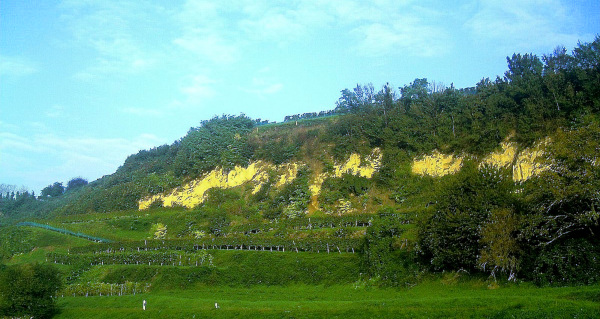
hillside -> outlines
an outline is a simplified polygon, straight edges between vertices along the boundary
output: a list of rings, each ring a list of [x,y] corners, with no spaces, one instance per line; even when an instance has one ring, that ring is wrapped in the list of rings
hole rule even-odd
[[[15,265],[31,259],[56,264],[64,275],[67,295],[146,293],[231,286],[352,285],[411,287],[437,276],[464,276],[495,288],[498,284],[530,282],[538,286],[597,285],[600,280],[600,95],[600,36],[592,43],[579,45],[571,54],[559,49],[541,58],[530,54],[516,54],[507,59],[509,68],[503,78],[481,80],[473,89],[435,88],[422,78],[395,90],[388,83],[377,93],[368,85],[343,90],[335,111],[291,116],[285,123],[267,123],[240,116],[223,115],[201,122],[178,141],[134,154],[113,174],[54,197],[38,199],[22,194],[2,197],[2,260]],[[80,239],[41,245],[23,238],[53,237],[36,228],[8,225],[17,221],[32,221],[89,238],[104,238],[112,242],[92,243]],[[597,289],[590,299],[597,304]]]

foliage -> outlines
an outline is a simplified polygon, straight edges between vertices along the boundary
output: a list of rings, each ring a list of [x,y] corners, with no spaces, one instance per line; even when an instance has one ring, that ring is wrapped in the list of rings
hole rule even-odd
[[[88,184],[88,181],[85,179],[81,177],[78,177],[71,179],[67,184],[65,191],[66,192],[72,191],[76,189],[84,186]]]
[[[255,124],[251,119],[243,115],[237,116],[224,115],[207,121],[203,121],[200,127],[191,128],[187,135],[182,139],[173,166],[176,176],[185,176],[189,178],[193,178],[198,177],[216,167],[220,167],[226,169],[230,169],[237,165],[243,166],[247,165],[252,155],[252,150],[248,149],[247,136]]]
[[[148,284],[127,281],[120,284],[115,284],[96,282],[90,282],[83,284],[70,284],[60,291],[60,295],[73,296],[115,296],[132,295],[149,292],[150,285]]]
[[[0,270],[0,314],[7,316],[22,316],[26,315],[38,318],[49,318],[56,313],[57,309],[55,303],[56,292],[62,287],[62,280],[58,271],[54,266],[35,263],[37,264],[29,264],[10,266]]]
[[[55,183],[44,188],[41,192],[41,197],[56,197],[60,196],[64,193],[65,189],[61,182],[55,182]]]
[[[600,119],[593,117],[588,117],[581,126],[574,130],[557,132],[552,143],[547,146],[544,162],[548,169],[524,185],[524,192],[532,214],[528,216],[530,238],[534,244],[549,244],[555,241],[571,237],[593,237],[599,232],[600,208],[600,166],[597,159],[600,154]]]
[[[164,224],[160,223],[158,223],[153,225],[152,226],[151,230],[152,236],[152,238],[157,239],[165,239],[167,232],[167,228]]]
[[[298,169],[297,176],[293,181],[283,186],[274,196],[270,202],[264,214],[265,217],[271,219],[276,219],[282,216],[290,218],[294,218],[302,216],[306,213],[311,194],[309,187],[310,170],[307,166],[303,166]]]
[[[351,174],[345,173],[340,177],[331,177],[324,180],[321,189],[319,196],[319,203],[327,210],[334,210],[334,206],[339,200],[363,195],[368,191],[371,186],[371,182],[367,178]]]
[[[16,254],[30,252],[35,246],[35,238],[30,230],[26,228],[14,226],[2,226],[0,229],[0,262],[11,257]]]
[[[544,246],[541,250],[534,253],[526,258],[526,271],[523,272],[523,277],[532,281],[539,285],[570,285],[593,284],[600,282],[600,242],[597,238],[593,239],[579,238],[571,238],[560,242]]]
[[[476,270],[477,259],[483,246],[481,241],[484,228],[492,212],[496,209],[512,209],[513,204],[512,192],[514,185],[508,171],[488,166],[478,169],[475,163],[466,161],[459,173],[443,177],[437,192],[436,203],[436,211],[430,216],[424,219],[419,226],[419,243],[422,250],[422,256],[433,269],[440,270],[444,269],[453,270],[463,269],[468,270]],[[486,232],[493,232],[494,229],[487,227]]]
[[[523,191],[527,206],[527,214],[523,215],[524,223],[521,238],[522,245],[533,247],[533,264],[527,264],[524,274],[530,275],[533,267],[534,280],[545,283],[563,282],[589,282],[573,274],[569,276],[565,273],[570,264],[559,263],[549,271],[538,271],[551,262],[556,263],[552,256],[560,256],[563,261],[568,260],[580,265],[578,273],[587,273],[596,269],[592,262],[587,262],[588,258],[596,258],[597,254],[589,245],[595,242],[600,231],[600,169],[597,156],[600,155],[600,120],[595,116],[587,116],[577,129],[557,132],[552,143],[546,147],[546,158],[542,161],[548,168],[538,176],[523,184]],[[576,243],[581,243],[581,250],[574,249]]]
[[[489,271],[491,275],[495,278],[497,273],[507,274],[509,280],[514,280],[519,267],[519,260],[522,252],[517,239],[520,224],[518,218],[510,208],[499,208],[491,211],[489,218],[482,226],[480,244],[482,246],[477,263],[479,268],[485,272]]]
[[[362,261],[363,267],[370,275],[382,279],[384,284],[394,286],[412,284],[417,278],[420,268],[416,262],[414,251],[410,246],[409,241],[402,237],[406,230],[406,220],[392,214],[390,215],[381,215],[373,219],[371,226],[368,227],[362,251]]]

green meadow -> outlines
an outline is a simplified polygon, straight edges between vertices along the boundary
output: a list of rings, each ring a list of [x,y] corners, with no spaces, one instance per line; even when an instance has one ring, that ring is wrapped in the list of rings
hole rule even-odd
[[[499,283],[484,277],[471,276],[462,272],[450,272],[438,274],[422,274],[417,282],[394,288],[382,287],[376,279],[360,274],[358,254],[344,253],[313,253],[207,250],[213,257],[214,267],[145,266],[141,265],[107,265],[90,267],[71,283],[92,286],[96,282],[119,284],[129,281],[145,282],[151,285],[149,292],[117,296],[81,295],[73,297],[59,293],[57,304],[59,311],[54,318],[313,318],[598,318],[600,314],[600,285],[559,287],[538,287],[530,283]],[[45,262],[46,253],[60,251],[64,252],[75,247],[88,246],[90,241],[42,229],[26,227],[39,246],[29,253],[18,254],[12,257],[9,264]],[[75,271],[77,266],[57,264],[60,271],[65,274]],[[141,308],[144,299],[147,303],[146,311]]]
[[[442,279],[421,283],[412,288],[388,289],[364,286],[359,283],[343,285],[324,286],[300,285],[235,287],[225,286],[201,286],[191,290],[164,290],[145,294],[116,297],[64,297],[57,300],[61,311],[55,318],[254,318],[456,318],[598,318],[600,314],[600,286],[549,288],[539,288],[528,285],[513,285],[491,288],[484,281],[446,282]],[[142,310],[142,300],[148,301],[146,311]],[[215,302],[220,307],[215,309]]]

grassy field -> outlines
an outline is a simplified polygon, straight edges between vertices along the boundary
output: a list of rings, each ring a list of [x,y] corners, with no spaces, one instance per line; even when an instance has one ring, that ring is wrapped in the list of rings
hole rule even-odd
[[[215,266],[194,267],[131,265],[107,265],[87,267],[73,284],[100,283],[121,284],[127,281],[151,284],[150,292],[138,295],[74,297],[68,296],[57,298],[60,311],[56,318],[262,318],[514,318],[600,318],[600,285],[571,287],[540,288],[530,284],[497,284],[485,279],[456,273],[424,274],[412,288],[379,288],[376,281],[361,279],[358,254],[239,251],[209,250]],[[7,264],[45,262],[47,252],[63,252],[76,246],[89,245],[89,241],[42,229],[29,228],[37,246],[32,252],[15,255]],[[56,265],[65,275],[79,268],[69,265]],[[106,221],[91,218],[81,224]],[[142,301],[147,300],[147,311],[142,310]],[[129,222],[128,218],[113,218]],[[219,304],[220,309],[215,309],[215,303]]]
[[[432,318],[436,317],[457,318],[600,318],[600,286],[552,288],[538,288],[527,285],[515,285],[491,289],[482,282],[474,281],[450,284],[437,281],[420,284],[410,289],[390,289],[362,287],[354,285],[320,286],[295,285],[289,286],[255,286],[248,288],[241,288],[221,286],[213,287],[207,286],[185,291],[175,290],[117,297],[64,297],[57,300],[61,311],[57,318],[254,318]],[[147,300],[147,311],[142,310],[142,301]],[[215,310],[215,302],[220,306]]]

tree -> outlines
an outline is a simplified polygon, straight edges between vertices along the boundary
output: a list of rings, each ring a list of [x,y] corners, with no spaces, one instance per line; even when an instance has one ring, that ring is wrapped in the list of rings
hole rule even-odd
[[[31,316],[35,318],[49,318],[56,313],[56,307],[55,303],[56,293],[62,286],[62,280],[58,271],[54,266],[36,263],[34,264],[29,264],[9,266],[0,271],[0,314],[7,316]]]
[[[404,106],[405,112],[409,112],[411,105],[418,101],[421,101],[428,96],[428,82],[426,77],[421,79],[417,78],[412,82],[408,85],[398,89],[400,89],[401,98],[400,99],[401,104]]]
[[[426,264],[432,265],[434,270],[475,270],[481,250],[486,248],[485,243],[491,241],[484,238],[484,231],[494,231],[486,227],[493,212],[499,209],[513,209],[513,194],[514,184],[508,170],[487,166],[479,168],[472,162],[466,161],[459,173],[443,177],[436,195],[436,211],[419,224],[419,243]],[[492,233],[487,238],[493,238],[497,236]]]
[[[70,180],[67,185],[66,192],[82,187],[88,184],[88,181],[85,179],[81,177],[77,177]]]
[[[409,247],[405,246],[404,241],[402,237],[406,230],[406,228],[401,219],[391,214],[391,216],[380,215],[373,218],[371,224],[367,229],[362,251],[362,264],[366,271],[372,276],[377,276],[383,280],[385,284],[395,286],[414,282],[419,269],[415,261],[414,254]]]
[[[60,196],[64,193],[65,189],[65,188],[61,182],[55,182],[55,183],[44,188],[41,192],[41,197],[45,198],[48,197],[56,197]]]
[[[545,147],[545,156],[541,163],[547,168],[537,176],[527,181],[523,186],[524,203],[526,207],[519,238],[522,246],[528,247],[528,253],[523,262],[522,275],[540,284],[589,283],[600,280],[600,242],[598,235],[600,231],[600,166],[597,159],[600,154],[600,119],[588,115],[577,129],[560,130],[553,136],[553,141]]]
[[[252,156],[253,150],[248,147],[247,138],[254,125],[253,121],[244,115],[236,116],[224,115],[220,117],[215,117],[208,121],[203,121],[200,127],[191,128],[187,135],[182,139],[174,163],[174,170],[177,177],[199,177],[204,173],[218,167],[225,169],[232,169],[237,165],[244,166],[248,164],[249,160]]]
[[[582,126],[574,130],[558,131],[554,138],[553,142],[548,144],[545,150],[545,157],[542,162],[547,169],[526,183],[524,189],[530,213],[529,220],[529,239],[536,245],[549,245],[555,242],[570,238],[584,237],[595,238],[600,234],[600,167],[597,162],[600,154],[600,120],[592,118],[587,118]]]

